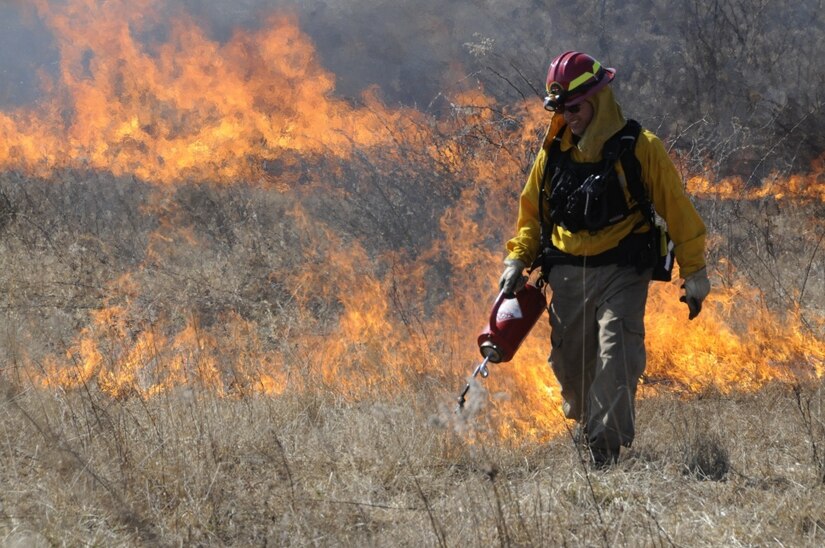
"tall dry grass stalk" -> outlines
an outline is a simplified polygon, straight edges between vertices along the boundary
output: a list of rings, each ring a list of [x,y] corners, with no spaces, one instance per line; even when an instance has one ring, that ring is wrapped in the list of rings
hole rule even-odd
[[[567,433],[544,443],[467,442],[437,410],[436,400],[429,411],[402,394],[394,401],[347,402],[332,394],[319,392],[232,400],[185,388],[153,399],[114,400],[92,389],[69,393],[36,391],[11,381],[7,368],[2,405],[0,538],[5,545],[417,545],[672,545],[709,546],[741,544],[820,545],[825,535],[825,496],[819,463],[811,459],[809,430],[798,415],[792,390],[778,385],[756,394],[686,400],[668,396],[642,399],[639,406],[640,436],[615,468],[601,473],[589,470]],[[710,439],[713,455],[725,454],[725,475],[704,467]],[[818,414],[823,392],[803,388],[806,400]]]

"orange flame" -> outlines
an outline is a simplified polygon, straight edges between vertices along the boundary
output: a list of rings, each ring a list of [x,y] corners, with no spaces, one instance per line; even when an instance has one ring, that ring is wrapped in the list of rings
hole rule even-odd
[[[796,200],[804,199],[825,203],[825,155],[813,160],[811,173],[804,175],[792,175],[788,177],[774,174],[761,181],[759,186],[746,186],[745,181],[740,177],[731,177],[716,181],[712,181],[706,177],[696,176],[688,178],[687,187],[690,193],[697,196],[749,200],[771,198],[778,200],[789,198]]]
[[[141,43],[134,35],[152,20],[152,12],[165,3],[155,0],[136,2],[79,0],[61,4],[40,0],[36,4],[39,14],[54,33],[60,51],[61,69],[57,80],[46,85],[47,97],[37,109],[0,114],[0,167],[25,170],[44,176],[59,168],[86,168],[110,171],[116,175],[131,174],[148,181],[165,182],[187,179],[231,180],[266,177],[265,164],[289,151],[348,156],[354,146],[366,146],[388,140],[385,122],[396,117],[368,93],[360,110],[332,97],[335,76],[319,66],[312,44],[289,16],[272,16],[258,33],[239,31],[224,45],[208,39],[192,20],[181,14],[171,21],[168,40],[153,47]]]

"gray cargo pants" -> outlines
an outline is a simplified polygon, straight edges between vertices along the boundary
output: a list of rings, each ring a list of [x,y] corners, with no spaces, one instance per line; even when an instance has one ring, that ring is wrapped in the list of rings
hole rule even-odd
[[[635,418],[634,401],[638,381],[645,368],[644,315],[651,273],[649,269],[639,273],[635,267],[554,265],[549,273],[548,282],[552,292],[550,315],[552,349],[549,360],[555,375],[561,386],[564,415],[585,425],[589,446],[618,449],[621,445],[630,446],[635,436]]]

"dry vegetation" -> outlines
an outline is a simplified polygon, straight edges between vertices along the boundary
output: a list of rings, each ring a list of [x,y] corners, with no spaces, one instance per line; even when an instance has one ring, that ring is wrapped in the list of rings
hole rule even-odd
[[[68,394],[8,389],[2,400],[2,527],[4,544],[191,545],[563,545],[821,545],[825,529],[823,517],[822,445],[825,439],[819,414],[810,432],[788,387],[772,387],[757,395],[711,396],[686,401],[670,397],[645,398],[638,411],[643,427],[636,444],[614,470],[591,473],[568,435],[540,444],[468,443],[465,435],[433,425],[433,409],[418,408],[406,393],[391,401],[346,403],[330,392],[229,400],[190,390],[177,391],[149,400],[114,401],[92,389]],[[822,392],[802,391],[800,400],[818,411]]]
[[[290,250],[313,236],[286,223],[295,196],[248,186],[182,186],[168,192],[102,175],[63,173],[50,182],[25,181],[13,174],[3,175],[4,220],[3,370],[0,533],[7,545],[192,545],[585,545],[751,545],[775,542],[785,545],[820,545],[825,534],[825,431],[822,387],[774,385],[754,394],[671,394],[643,386],[637,442],[613,471],[591,472],[568,433],[541,442],[489,437],[491,403],[480,389],[471,393],[472,413],[460,420],[452,415],[451,403],[470,364],[426,377],[385,378],[374,390],[349,392],[341,386],[358,384],[357,370],[372,371],[378,363],[351,363],[338,380],[324,381],[296,354],[286,366],[305,379],[301,387],[278,396],[255,395],[254,380],[221,397],[198,381],[148,398],[135,391],[104,395],[94,380],[72,390],[34,388],[30,376],[42,371],[49,356],[67,354],[78,329],[88,323],[90,311],[119,303],[128,306],[126,331],[111,334],[110,363],[118,363],[130,338],[161,317],[158,329],[173,333],[194,316],[204,332],[216,333],[229,310],[251,322],[255,331],[213,352],[228,379],[240,360],[254,362],[268,350],[290,351],[290,335],[308,327],[278,304],[292,295],[279,273],[310,261]],[[778,310],[790,305],[774,285],[779,278],[797,296],[803,277],[793,259],[805,264],[814,249],[796,236],[773,239],[775,262],[762,265],[773,277],[756,276]],[[756,226],[770,220],[785,236],[796,218],[810,219],[820,206],[780,208],[781,214],[764,217],[764,208],[705,199],[698,204],[722,232],[735,217],[712,212],[734,209]],[[733,258],[743,260],[764,248],[764,232],[749,230],[737,236]],[[315,302],[319,330],[329,329],[339,308],[335,302]],[[813,298],[805,310],[817,318],[822,280],[806,276]],[[177,223],[163,233],[169,248],[151,244],[168,215]],[[111,281],[129,270],[136,288],[125,291]],[[418,314],[415,321],[426,321],[425,311],[402,307],[394,312]],[[179,233],[186,233],[199,247],[178,245]]]
[[[508,106],[541,87],[544,59],[531,68],[527,53],[537,42],[525,39],[506,53],[478,37],[479,78],[504,107],[481,109],[455,105],[438,114],[450,124],[413,116],[421,131],[395,135],[393,146],[359,149],[346,159],[291,153],[264,166],[267,180],[226,185],[192,182],[163,186],[101,172],[60,171],[45,180],[9,170],[0,174],[0,387],[0,544],[12,546],[93,545],[218,545],[423,546],[487,545],[820,546],[825,540],[825,391],[821,383],[769,384],[756,393],[673,392],[663,384],[641,386],[637,441],[613,470],[592,472],[569,431],[546,439],[494,436],[497,397],[476,386],[467,415],[455,416],[451,406],[472,364],[456,361],[457,350],[436,337],[430,355],[394,356],[409,368],[388,367],[380,340],[345,340],[345,355],[329,358],[338,371],[330,376],[311,351],[336,336],[346,290],[373,280],[401,280],[384,286],[397,338],[430,343],[424,325],[446,332],[456,327],[435,323],[439,306],[470,282],[494,279],[503,242],[509,235],[520,180],[500,189],[489,182],[500,176],[520,178],[529,165],[539,136],[524,144],[525,114]],[[766,79],[732,78],[734,84],[766,90],[793,70],[770,71],[774,58],[763,57],[783,35],[769,25],[773,4],[695,0],[683,33],[674,32],[668,3],[652,1],[621,9],[609,2],[581,2],[579,30],[629,74],[619,93],[650,99],[666,84],[668,93],[648,113],[628,112],[659,131],[683,155],[685,174],[737,174],[754,186],[768,168],[778,179],[802,169],[823,149],[815,64],[803,64],[792,76],[799,94],[789,98],[757,96],[727,81],[692,88],[702,70],[756,63]],[[735,200],[706,196],[696,201],[711,233],[709,260],[716,287],[747,283],[780,324],[787,313],[800,311],[806,336],[821,343],[825,310],[825,204],[814,200],[781,199]],[[438,243],[451,241],[441,217],[460,201],[485,233],[474,235],[480,264],[458,265]],[[145,377],[161,375],[180,353],[178,334],[194,332],[186,381],[152,396],[140,390]],[[89,353],[78,341],[85,335],[97,342],[101,371],[124,373],[126,363],[138,363],[136,381],[111,390],[105,377],[80,375]],[[643,7],[663,22],[612,38],[604,31],[604,10],[615,10],[623,24],[635,23]],[[822,45],[822,25],[806,40],[793,31],[780,52],[804,52]],[[288,391],[267,396],[260,375],[274,368],[286,374]],[[501,174],[472,175],[472,159],[500,161]],[[670,67],[669,54],[685,55],[687,72],[650,73],[649,67]],[[807,2],[802,26],[817,27],[824,11]],[[58,371],[83,381],[44,388],[43,380]],[[632,37],[642,43],[645,57],[619,51]],[[529,15],[497,2],[501,21]],[[356,258],[347,268],[330,259],[343,249]],[[298,273],[318,272],[309,288],[301,284]],[[338,12],[319,14],[321,31]],[[811,364],[800,355],[800,371]]]

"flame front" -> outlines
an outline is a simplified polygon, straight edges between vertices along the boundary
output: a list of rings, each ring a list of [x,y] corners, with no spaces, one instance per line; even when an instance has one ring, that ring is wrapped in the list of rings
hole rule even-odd
[[[39,14],[54,33],[62,60],[56,81],[43,74],[47,98],[38,108],[0,114],[0,165],[8,169],[22,169],[44,176],[58,168],[87,168],[131,175],[150,181],[169,182],[190,179],[229,181],[262,176],[265,161],[277,159],[289,151],[347,156],[354,146],[365,146],[388,139],[384,120],[395,117],[369,95],[364,97],[365,106],[357,110],[332,97],[335,77],[318,64],[312,44],[289,16],[271,16],[257,33],[237,32],[225,45],[209,40],[193,21],[181,13],[169,23],[167,41],[146,46],[135,39],[135,33],[150,30],[162,17],[154,15],[165,2],[150,0],[138,2],[79,0],[61,4],[40,0],[35,3]]]
[[[412,109],[390,109],[369,92],[358,107],[334,97],[335,77],[319,64],[313,45],[291,16],[272,15],[258,32],[238,31],[223,45],[209,39],[192,19],[181,13],[169,23],[166,40],[141,42],[134,35],[159,23],[160,0],[129,2],[80,0],[60,3],[37,0],[36,11],[55,34],[62,62],[56,79],[43,75],[45,99],[35,108],[0,113],[0,166],[47,178],[64,169],[103,171],[156,183],[247,182],[299,197],[286,218],[310,251],[299,268],[273,272],[271,277],[289,291],[278,312],[284,317],[276,345],[262,340],[260,327],[235,311],[222,311],[218,321],[204,322],[192,311],[184,321],[165,315],[135,322],[139,285],[133,280],[180,249],[204,246],[202,236],[175,222],[177,215],[162,188],[146,209],[159,217],[141,265],[110,280],[106,299],[66,351],[30,368],[40,386],[70,388],[93,384],[114,397],[147,396],[195,385],[227,397],[330,389],[348,398],[388,397],[399,391],[429,391],[433,398],[451,397],[478,358],[475,337],[490,313],[504,242],[489,243],[490,234],[507,234],[513,223],[524,160],[506,149],[463,139],[464,128],[491,126],[494,101],[477,88],[456,93],[454,117],[436,120]],[[646,320],[649,360],[645,386],[694,392],[712,387],[722,391],[758,389],[767,382],[819,378],[825,373],[825,345],[792,309],[781,317],[768,313],[747,287],[715,288],[699,318],[689,324],[675,284],[654,285]],[[320,162],[332,170],[379,149],[390,160],[373,164],[388,171],[410,155],[463,181],[434,224],[441,235],[425,247],[379,253],[308,214],[299,202],[317,192],[347,196],[362,190],[331,188],[322,168],[299,189],[294,164]],[[500,436],[544,439],[562,429],[559,390],[545,359],[549,350],[549,326],[542,320],[511,364],[495,365],[486,383]],[[541,133],[542,109],[527,102],[510,107],[512,117],[523,122],[502,138],[527,151]],[[823,200],[820,161],[811,177],[779,181],[754,195]],[[741,182],[712,183],[696,177],[688,184],[693,193],[742,194]],[[279,172],[268,167],[273,161],[288,166]]]

